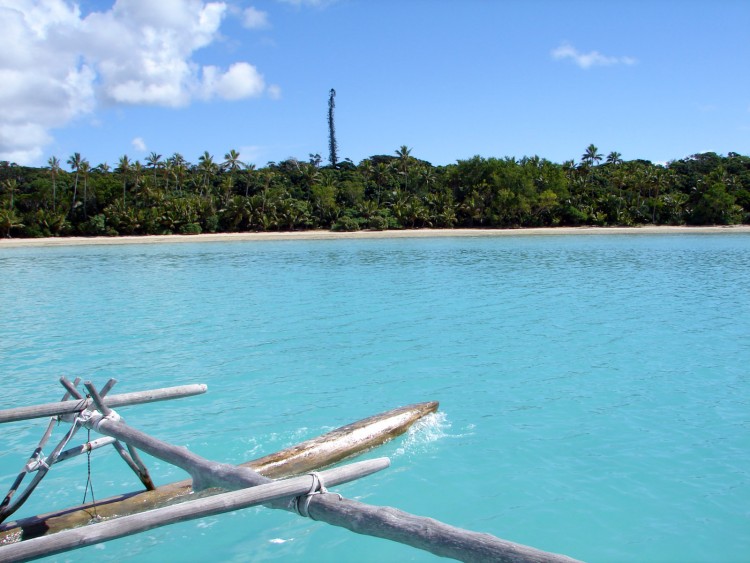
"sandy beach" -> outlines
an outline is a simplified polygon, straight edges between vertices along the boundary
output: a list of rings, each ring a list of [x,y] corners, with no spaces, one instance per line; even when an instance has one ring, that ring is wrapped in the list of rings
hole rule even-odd
[[[245,241],[318,240],[351,239],[394,238],[461,237],[534,236],[625,234],[683,234],[750,233],[750,224],[730,226],[692,227],[678,226],[610,227],[573,227],[510,229],[428,229],[373,231],[337,232],[317,230],[286,232],[219,233],[194,235],[162,235],[107,237],[64,237],[21,239],[0,239],[0,248],[67,246],[72,245],[104,245],[182,243]]]

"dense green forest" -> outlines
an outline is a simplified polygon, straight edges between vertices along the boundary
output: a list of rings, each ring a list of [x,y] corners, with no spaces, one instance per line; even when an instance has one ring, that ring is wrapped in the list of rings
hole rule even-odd
[[[624,161],[616,151],[604,157],[594,145],[588,146],[578,162],[553,163],[541,157],[505,158],[475,157],[440,167],[414,157],[405,145],[390,155],[376,155],[355,164],[349,160],[322,167],[320,155],[310,155],[306,162],[292,158],[260,168],[243,163],[234,149],[221,160],[206,152],[193,164],[177,153],[167,158],[152,152],[143,163],[122,156],[114,167],[105,163],[93,165],[77,152],[64,162],[53,156],[45,168],[33,168],[0,161],[0,237],[98,236],[320,229],[338,230],[436,228],[515,228],[549,226],[701,225],[750,223],[750,157],[736,154],[701,153],[662,165],[643,160]]]

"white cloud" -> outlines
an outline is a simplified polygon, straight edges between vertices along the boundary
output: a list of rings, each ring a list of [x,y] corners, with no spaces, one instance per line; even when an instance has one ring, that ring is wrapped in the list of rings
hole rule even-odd
[[[207,66],[203,68],[203,97],[207,99],[218,97],[230,100],[236,100],[261,95],[265,89],[264,80],[255,67],[247,63],[236,63],[231,65],[227,72],[223,73],[217,67]]]
[[[563,43],[551,52],[552,57],[557,60],[566,59],[571,59],[579,68],[587,69],[593,66],[609,66],[621,64],[628,65],[633,65],[637,63],[637,60],[628,56],[622,56],[618,57],[606,56],[596,51],[585,53],[579,51],[569,43]]]
[[[75,36],[80,13],[77,7],[53,0],[35,3],[18,1],[0,0],[0,19],[4,31],[0,35],[0,122],[0,160],[8,160],[23,164],[33,162],[42,156],[42,147],[52,141],[50,129],[61,126],[73,119],[90,111],[94,104],[93,83],[94,71],[66,46]]]
[[[268,95],[271,99],[276,100],[280,99],[282,94],[280,86],[273,84],[268,86],[267,91]]]
[[[147,146],[143,138],[139,137],[135,137],[131,142],[132,145],[135,150],[141,152],[146,152],[147,150]]]
[[[33,124],[28,123],[12,124],[0,123],[0,147],[10,147],[0,154],[0,160],[4,160],[19,163],[32,162],[38,160],[42,155],[42,151],[41,147],[52,141],[51,137],[43,127]]]
[[[243,12],[243,17],[242,19],[244,27],[250,29],[258,29],[266,27],[269,25],[268,18],[268,14],[265,12],[252,7],[248,7]]]
[[[3,31],[0,38],[0,159],[30,164],[41,157],[44,146],[52,141],[52,131],[82,116],[91,115],[99,104],[122,105],[146,104],[173,107],[186,106],[194,100],[219,98],[235,100],[262,95],[266,91],[263,77],[255,67],[246,62],[237,62],[224,69],[214,66],[202,66],[194,61],[192,54],[220,39],[220,26],[229,8],[224,2],[195,0],[117,0],[110,9],[82,16],[79,7],[70,0],[0,0],[0,19]]]

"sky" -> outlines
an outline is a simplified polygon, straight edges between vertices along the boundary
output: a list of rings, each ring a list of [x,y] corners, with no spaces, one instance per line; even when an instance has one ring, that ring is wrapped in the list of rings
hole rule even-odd
[[[194,164],[206,150],[220,163],[231,148],[239,152],[241,161],[260,167],[290,158],[306,160],[314,153],[328,159],[328,101],[330,89],[336,89],[335,123],[339,157],[357,162],[376,154],[392,154],[405,144],[416,157],[440,166],[476,156],[504,158],[537,155],[555,162],[578,160],[592,142],[603,155],[617,150],[625,160],[644,159],[661,164],[706,151],[750,153],[750,0],[230,0],[206,2],[199,0],[0,0],[0,160],[42,167],[54,155],[64,163],[76,151],[94,166],[105,162],[114,167],[121,156],[143,161],[153,152],[165,158],[177,152]]]

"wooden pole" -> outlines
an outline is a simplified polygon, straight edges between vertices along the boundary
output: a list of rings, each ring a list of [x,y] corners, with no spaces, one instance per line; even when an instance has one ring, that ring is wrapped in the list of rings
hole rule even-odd
[[[108,396],[103,399],[104,404],[110,408],[114,408],[122,406],[140,404],[191,396],[205,393],[207,389],[206,384],[193,384],[146,391],[134,392]],[[12,422],[50,416],[55,416],[79,412],[88,408],[94,403],[91,399],[82,399],[51,403],[27,407],[19,407],[0,411],[0,423]]]
[[[75,399],[80,400],[84,399],[76,387],[80,380],[80,378],[76,378],[75,382],[71,383],[68,379],[63,376],[58,379],[62,385],[67,391],[69,395]],[[64,401],[67,397],[63,399]]]
[[[312,479],[308,476],[279,481],[274,481],[259,486],[216,495],[95,524],[48,536],[0,547],[0,559],[6,561],[23,562],[68,551],[146,531],[167,525],[258,505],[281,499],[303,495],[310,490]],[[386,468],[390,463],[387,457],[359,462],[322,472],[320,476],[327,485],[333,486],[355,480]]]
[[[42,455],[42,450],[48,441],[57,423],[54,418],[49,421],[47,428],[24,468],[18,475],[6,496],[0,505],[0,520],[4,519],[3,515],[6,508],[10,503],[15,493],[27,474],[32,471],[31,467],[37,467],[45,465],[39,460]],[[73,385],[63,377],[66,383],[72,386],[72,391],[77,393],[75,386],[80,382],[80,378],[76,378]],[[68,389],[60,401],[66,401],[72,393]]]
[[[62,452],[55,461],[55,463],[59,463],[68,459],[100,448],[114,443],[115,439],[108,437],[103,437],[72,448],[70,448]],[[38,461],[37,464],[30,469],[32,471],[39,467]]]
[[[438,409],[439,404],[433,401],[404,406],[343,426],[325,434],[256,460],[242,464],[266,477],[276,479],[314,471],[373,448],[407,431],[414,423]],[[21,539],[25,540],[43,535],[50,535],[60,531],[87,524],[91,519],[92,504],[87,504],[0,525],[0,543],[7,543]],[[143,491],[125,494],[97,501],[96,508],[98,515],[104,518],[132,514],[162,506],[166,503],[180,502],[188,499],[191,491],[191,480],[184,480],[159,487],[154,491]],[[357,436],[359,440],[353,440],[351,436]]]
[[[112,412],[108,405],[104,402],[98,391],[91,381],[87,381],[83,383],[88,392],[88,393],[96,408],[96,409],[100,411],[102,415],[109,416]]]
[[[134,447],[128,444],[126,449],[119,441],[115,440],[113,446],[119,455],[134,472],[147,490],[153,490],[156,488],[150,476],[148,471]],[[106,418],[117,414],[104,403],[103,398],[111,387],[116,383],[116,380],[110,379],[101,396],[93,383],[89,381],[83,382],[88,392],[98,411]]]
[[[78,421],[74,421],[71,427],[64,437],[45,460],[25,489],[12,500],[13,495],[20,481],[17,480],[14,486],[6,497],[0,509],[0,523],[6,519],[22,506],[44,477],[55,462],[63,449],[81,426],[79,425]]]
[[[430,518],[417,516],[389,507],[372,506],[352,500],[341,502],[327,496],[313,499],[309,508],[310,517],[357,533],[395,541],[440,556],[473,563],[497,562],[502,563],[572,563],[576,560],[563,555],[547,552],[528,546],[501,539],[489,534],[475,532],[455,527]]]

